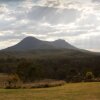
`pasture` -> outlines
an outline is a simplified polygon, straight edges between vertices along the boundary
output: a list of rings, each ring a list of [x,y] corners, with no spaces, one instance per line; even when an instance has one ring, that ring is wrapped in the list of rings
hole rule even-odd
[[[100,100],[100,82],[95,83],[95,82],[91,83],[68,83],[62,86],[54,87],[47,88],[43,88],[27,89],[0,89],[0,100]]]

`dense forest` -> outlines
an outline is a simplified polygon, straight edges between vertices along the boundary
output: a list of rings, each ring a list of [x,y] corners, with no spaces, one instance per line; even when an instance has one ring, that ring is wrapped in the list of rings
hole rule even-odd
[[[77,81],[83,81],[85,78],[87,73],[92,73],[93,77],[98,78],[100,77],[100,54],[90,52],[86,51],[78,50],[80,51],[67,49],[63,50],[42,50],[26,52],[6,52],[1,51],[0,54],[0,73],[15,74],[17,74],[22,81],[25,82],[31,82],[37,80],[47,79],[51,79],[64,80],[68,82]]]

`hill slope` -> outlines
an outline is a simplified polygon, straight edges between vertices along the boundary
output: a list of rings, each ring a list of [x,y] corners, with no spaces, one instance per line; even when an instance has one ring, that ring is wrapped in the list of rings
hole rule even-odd
[[[63,40],[57,40],[52,42],[44,41],[37,39],[33,37],[27,37],[22,40],[22,41],[15,45],[7,48],[3,50],[10,51],[25,51],[36,50],[49,49],[47,50],[52,49],[76,49],[76,48],[65,41]]]
[[[25,81],[32,81],[40,79],[50,79],[65,80],[69,82],[73,80],[74,76],[76,76],[80,75],[81,78],[84,79],[86,73],[89,71],[93,72],[94,76],[96,77],[100,77],[100,54],[94,53],[76,48],[63,40],[57,40],[52,42],[42,41],[37,39],[33,37],[28,37],[24,39],[19,43],[14,46],[8,48],[0,52],[0,72],[3,73],[17,73],[22,80]]]

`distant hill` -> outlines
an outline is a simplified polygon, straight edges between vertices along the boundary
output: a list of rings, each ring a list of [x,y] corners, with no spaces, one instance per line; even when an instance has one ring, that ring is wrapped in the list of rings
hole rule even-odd
[[[52,49],[72,49],[76,50],[77,48],[68,43],[64,40],[62,40],[60,39],[52,42],[44,41],[38,39],[33,37],[27,37],[22,40],[22,41],[15,45],[7,48],[3,50],[8,51],[27,51],[34,50],[38,50],[49,49],[47,50]]]
[[[55,41],[51,43],[51,44],[57,48],[68,49],[75,49],[73,50],[77,49],[77,48],[73,46],[64,40],[60,39],[59,39]]]
[[[95,77],[100,77],[100,53],[91,52],[86,50],[80,49],[77,48],[63,40],[60,39],[52,42],[44,41],[38,39],[33,37],[27,37],[22,40],[22,41],[15,45],[0,51],[0,72],[3,73],[10,73],[8,74],[14,73],[18,74],[22,81],[28,81],[26,82],[33,81],[43,79],[50,79],[65,80],[69,82],[72,82],[73,79],[76,79],[80,77],[83,82],[83,80],[87,72],[91,72],[93,73]]]

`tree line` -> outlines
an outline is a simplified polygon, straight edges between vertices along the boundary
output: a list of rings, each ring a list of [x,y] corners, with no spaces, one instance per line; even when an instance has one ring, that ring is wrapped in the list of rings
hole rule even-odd
[[[53,55],[50,57],[46,56],[48,57],[29,58],[26,57],[22,58],[11,57],[5,58],[0,58],[0,72],[3,73],[13,74],[17,74],[20,79],[24,82],[31,82],[36,80],[51,79],[64,80],[68,82],[73,82],[87,81],[87,79],[100,78],[100,57],[98,56],[94,56],[82,57],[84,56],[78,57],[74,57],[58,56],[54,56]]]

